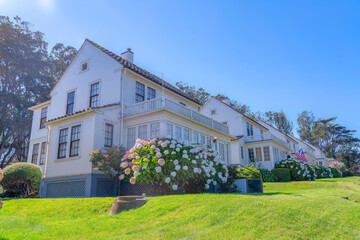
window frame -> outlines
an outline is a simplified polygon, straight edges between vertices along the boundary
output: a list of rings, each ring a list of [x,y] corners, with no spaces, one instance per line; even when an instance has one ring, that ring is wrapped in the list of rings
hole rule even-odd
[[[172,123],[167,122],[166,129],[166,131],[167,137],[172,138],[173,138],[174,134],[174,128]]]
[[[67,149],[68,137],[68,129],[70,128],[66,127],[68,128],[63,128],[59,130],[59,135],[58,146],[58,150],[57,159],[61,159],[66,158]],[[64,152],[64,156],[60,155],[60,152]],[[64,130],[65,134],[63,135],[61,134]],[[63,149],[60,148],[63,146],[65,146],[65,148]],[[64,141],[61,141],[62,139],[63,136]]]
[[[262,152],[262,148],[260,147],[255,147],[255,151],[256,157],[255,157],[257,162],[261,162],[263,161]]]
[[[153,122],[155,123],[150,123],[150,139],[151,139],[155,138],[160,137],[160,122]]]
[[[39,152],[40,143],[35,143],[33,146],[32,156],[31,159],[31,163],[36,164],[36,166],[38,162]],[[35,156],[35,161],[34,159]]]
[[[138,136],[137,134],[138,138],[139,138],[143,140],[143,139],[147,139],[148,133],[148,125],[146,124],[144,125],[139,125],[138,128]],[[143,135],[145,136],[140,136]]]
[[[48,107],[45,107],[41,109],[40,116],[40,124],[39,129],[43,129],[45,128],[46,118],[47,120],[47,115]]]
[[[147,100],[151,100],[156,98],[156,90],[155,89],[148,86],[147,87],[147,95],[146,93],[147,97]],[[153,95],[150,99],[150,92],[153,91]]]
[[[254,148],[248,148],[248,154],[249,160],[250,162],[254,162],[255,160],[255,153]],[[252,159],[251,156],[251,155],[252,155]],[[249,154],[251,153],[253,154]]]
[[[89,107],[95,107],[100,105],[100,83],[98,80],[97,82],[91,83],[90,86],[90,94],[89,103]],[[99,86],[93,91],[93,85],[94,87],[95,85]],[[93,102],[97,104],[92,105]],[[96,93],[95,94],[92,92],[95,92],[96,89]],[[93,99],[96,99],[94,102]]]
[[[271,161],[270,151],[270,147],[268,146],[267,146],[263,147],[264,162],[265,161]],[[265,150],[266,149],[268,150]]]
[[[112,147],[113,145],[114,129],[114,125],[109,123],[105,123],[105,134],[104,143],[104,147]],[[110,129],[111,129],[111,131],[107,131]],[[106,144],[109,142],[110,142],[110,144]]]
[[[45,163],[46,155],[46,149],[47,145],[46,142],[43,142],[41,143],[40,152],[39,165],[43,165]]]
[[[145,101],[145,84],[141,83],[137,81],[136,80],[135,89],[135,103],[139,103]],[[138,100],[138,96],[140,98],[142,98],[142,101]],[[142,89],[138,88],[140,87],[144,88]]]
[[[75,95],[75,90],[68,92],[67,95],[66,110],[66,114],[72,114],[74,111]],[[72,103],[69,103],[69,95],[72,94],[73,94],[72,101]],[[72,106],[72,110],[70,113],[69,110],[69,106]]]
[[[79,152],[80,147],[81,131],[81,125],[76,125],[71,127],[70,144],[69,153],[69,157],[75,157],[80,155],[80,150]],[[74,133],[79,137],[77,139],[73,139],[74,131],[74,129],[78,129],[77,128],[79,129],[78,132]],[[77,145],[74,149],[76,149],[76,153],[72,153],[73,149],[73,148],[74,143],[77,143]]]
[[[174,130],[175,139],[179,140],[182,139],[182,128],[179,126],[175,125],[175,130],[174,128],[175,132]]]

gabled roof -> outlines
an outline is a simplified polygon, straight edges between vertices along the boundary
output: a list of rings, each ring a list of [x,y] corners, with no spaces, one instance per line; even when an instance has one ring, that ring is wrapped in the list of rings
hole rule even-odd
[[[94,42],[88,39],[84,40],[88,42],[91,44],[96,47],[100,50],[108,55],[112,58],[117,61],[125,67],[134,72],[159,85],[195,103],[199,105],[201,105],[201,103],[197,100],[184,93],[173,85],[151,73],[124,59],[118,55],[114,53]]]
[[[203,109],[207,103],[212,99],[214,99],[227,106],[233,110],[237,112],[243,116],[245,118],[250,121],[267,130],[270,130],[259,123],[259,122],[246,115],[240,111],[236,109],[228,104],[218,99],[213,96],[211,96],[205,103],[202,107]]]
[[[70,114],[66,114],[62,116],[57,117],[46,121],[46,123],[52,122],[55,121],[62,119],[67,118],[83,113],[92,111],[96,109],[104,108],[114,106],[121,105],[118,103],[113,103],[111,104],[103,105],[92,107],[87,108],[82,110],[77,111]]]

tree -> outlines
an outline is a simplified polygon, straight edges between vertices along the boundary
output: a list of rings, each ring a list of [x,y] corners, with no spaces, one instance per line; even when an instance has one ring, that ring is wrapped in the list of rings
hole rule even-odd
[[[0,168],[1,168],[13,162],[26,160],[28,141],[30,136],[31,120],[31,113],[28,108],[49,99],[48,94],[56,80],[55,76],[64,66],[61,59],[69,60],[73,53],[72,48],[59,45],[55,48],[51,57],[49,55],[47,50],[48,45],[44,38],[44,34],[30,29],[30,23],[22,21],[19,17],[15,17],[12,22],[9,17],[0,16]]]
[[[54,79],[58,80],[63,72],[66,68],[71,62],[75,56],[77,52],[77,50],[73,47],[69,46],[65,46],[65,45],[61,43],[57,43],[52,49],[49,57],[51,61],[51,74]]]
[[[227,99],[229,100],[229,104],[230,106],[238,111],[251,117],[253,117],[254,114],[251,111],[249,106],[244,104],[242,104],[235,100],[231,100],[230,98],[223,94],[218,94],[214,97],[221,101],[225,99]]]
[[[303,111],[302,113],[298,114],[297,122],[298,126],[297,131],[301,139],[310,143],[312,143],[312,132],[314,128],[315,118],[314,114],[310,111]]]
[[[182,92],[197,100],[202,104],[203,104],[209,99],[211,95],[202,88],[196,89],[196,87],[195,86],[191,86],[187,83],[180,81],[181,82],[177,82],[176,85]]]
[[[271,125],[275,127],[280,131],[287,134],[291,134],[292,136],[293,127],[293,123],[288,120],[286,115],[283,111],[279,112],[275,112],[269,111],[267,112],[265,112],[265,121],[269,122]]]

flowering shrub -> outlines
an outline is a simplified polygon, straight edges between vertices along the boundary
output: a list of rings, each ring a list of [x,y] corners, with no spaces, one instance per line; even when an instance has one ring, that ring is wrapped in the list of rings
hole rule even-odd
[[[324,178],[333,178],[333,175],[330,168],[326,168],[322,166],[319,166],[315,164],[314,163],[313,167],[315,170],[317,177],[316,177],[317,179]]]
[[[201,192],[209,188],[211,184],[214,185],[227,182],[228,170],[225,162],[221,161],[218,154],[210,146],[192,145],[185,144],[181,141],[168,138],[164,139],[153,139],[149,141],[145,140],[137,139],[135,145],[123,156],[121,165],[125,170],[125,174],[131,175],[130,183],[150,186],[155,189],[161,186],[165,186],[172,191],[183,192]]]
[[[314,169],[312,168],[310,164],[297,160],[289,159],[285,159],[287,160],[282,160],[275,164],[275,168],[286,168],[290,170],[291,178],[291,180],[296,181],[303,181],[308,180],[312,181],[315,180],[316,176]]]
[[[330,167],[331,173],[333,174],[333,178],[341,178],[342,177],[342,173],[336,168],[332,167]]]
[[[3,177],[3,173],[1,169],[0,170],[0,181],[1,181]],[[1,210],[3,203],[2,205],[2,201],[0,198],[0,208]],[[3,189],[2,188],[0,184],[0,193],[1,193]]]

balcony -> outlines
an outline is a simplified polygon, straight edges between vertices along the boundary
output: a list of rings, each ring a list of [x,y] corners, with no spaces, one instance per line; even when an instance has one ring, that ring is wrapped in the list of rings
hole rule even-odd
[[[263,134],[250,136],[246,136],[245,139],[245,143],[250,143],[266,141],[274,141],[284,146],[289,149],[292,149],[290,143],[288,143],[275,136],[270,133],[265,133]]]
[[[192,120],[194,121],[212,128],[224,133],[229,134],[229,127],[216,121],[188,108],[169,99],[156,98],[151,100],[146,101],[135,104],[125,106],[124,113],[125,113],[125,117],[129,117],[141,114],[159,110],[164,109]]]

